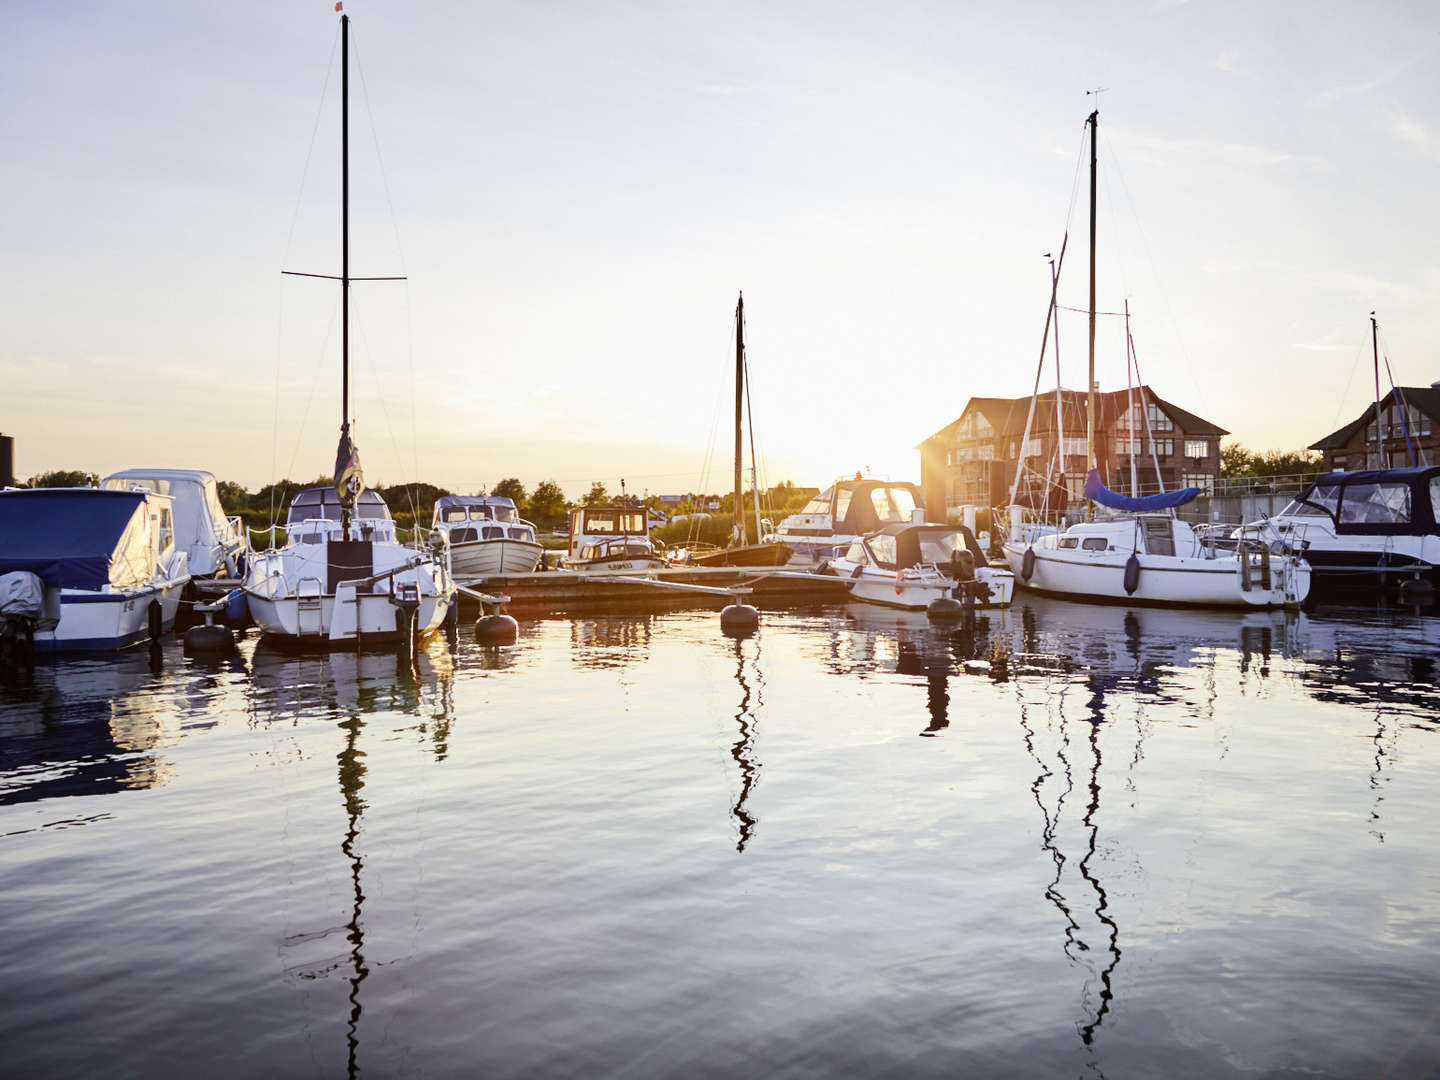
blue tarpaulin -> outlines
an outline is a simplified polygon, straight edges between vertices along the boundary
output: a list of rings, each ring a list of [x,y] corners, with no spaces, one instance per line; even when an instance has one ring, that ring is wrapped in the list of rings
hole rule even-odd
[[[1084,487],[1086,497],[1109,508],[1126,511],[1139,512],[1172,508],[1188,503],[1200,494],[1200,488],[1188,487],[1151,496],[1135,497],[1123,495],[1110,490],[1101,483],[1097,469],[1091,469],[1087,475]]]
[[[70,489],[25,489],[0,492],[0,573],[29,570],[48,585],[63,588],[97,589],[111,583],[112,565],[119,565],[128,572],[137,538],[148,541],[148,516],[143,492],[78,488]]]

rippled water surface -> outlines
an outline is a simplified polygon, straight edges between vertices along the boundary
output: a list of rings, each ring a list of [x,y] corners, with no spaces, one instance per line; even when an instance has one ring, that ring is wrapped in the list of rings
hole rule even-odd
[[[765,614],[758,635],[738,642],[722,636],[713,610],[527,622],[515,647],[432,644],[414,670],[388,653],[292,657],[243,640],[237,657],[219,666],[188,661],[172,641],[159,653],[42,664],[31,687],[0,687],[0,1069],[6,1076],[847,1075],[1198,1077],[1414,1077],[1440,1069],[1440,620],[1384,610],[1238,616],[1090,607],[1022,598],[1011,611],[951,630],[861,605]]]

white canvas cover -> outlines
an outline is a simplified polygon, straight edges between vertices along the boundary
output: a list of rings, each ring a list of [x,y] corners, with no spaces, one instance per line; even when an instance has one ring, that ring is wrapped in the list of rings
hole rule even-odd
[[[24,571],[16,571],[0,575],[0,617],[28,617],[38,619],[43,611],[44,585],[37,575]]]
[[[130,469],[107,476],[100,486],[115,490],[129,490],[136,487],[172,497],[172,516],[176,547],[187,554],[190,573],[197,577],[207,577],[223,569],[228,547],[238,546],[238,538],[232,537],[228,519],[218,497],[218,488],[213,474],[202,470],[168,470]]]

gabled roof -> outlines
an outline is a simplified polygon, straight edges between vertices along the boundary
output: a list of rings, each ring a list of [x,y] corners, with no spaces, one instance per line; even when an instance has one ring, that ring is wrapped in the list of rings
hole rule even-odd
[[[1356,433],[1375,420],[1375,405],[1372,401],[1359,417],[1307,447],[1322,451],[1339,449],[1347,445]],[[1391,392],[1405,403],[1414,406],[1435,420],[1440,421],[1440,388],[1432,387],[1396,387]]]
[[[972,410],[977,411],[992,425],[998,437],[1023,436],[1030,407],[1030,397],[1017,398],[971,398],[960,416],[915,447],[920,450],[926,444],[948,435]],[[1146,384],[1134,390],[1137,400],[1144,400],[1146,396],[1164,411],[1188,434],[1202,437],[1228,435],[1229,431],[1161,398]],[[1131,390],[1097,392],[1098,428],[1108,431],[1126,410]],[[1088,413],[1088,395],[1085,391],[1061,389],[1061,402],[1067,425],[1073,420],[1084,426]],[[1046,429],[1045,420],[1054,415],[1056,391],[1052,389],[1036,395],[1036,415]]]

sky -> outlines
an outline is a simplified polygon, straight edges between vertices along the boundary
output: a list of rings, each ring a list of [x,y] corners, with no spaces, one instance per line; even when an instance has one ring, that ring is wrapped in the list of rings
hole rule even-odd
[[[351,275],[408,278],[352,285],[351,415],[369,482],[424,480],[467,493],[512,476],[582,495],[595,482],[655,494],[729,487],[735,302],[743,289],[753,425],[762,482],[819,486],[854,470],[918,480],[918,443],[959,416],[970,396],[1028,396],[1035,379],[1054,255],[1069,232],[1059,303],[1087,305],[1088,191],[1081,146],[1086,115],[1100,108],[1097,285],[1101,311],[1129,310],[1141,376],[1163,397],[1220,425],[1251,450],[1302,448],[1358,415],[1374,394],[1369,314],[1398,385],[1440,381],[1440,20],[1426,3],[1150,3],[466,2],[346,0],[351,22]],[[200,467],[250,488],[330,472],[340,423],[339,285],[280,272],[339,273],[339,19],[330,0],[232,3],[8,1],[0,51],[0,432],[15,437],[15,472]],[[1096,375],[1104,390],[1125,386],[1122,319],[1100,318]],[[1061,380],[1086,384],[1085,314],[1061,314]]]

